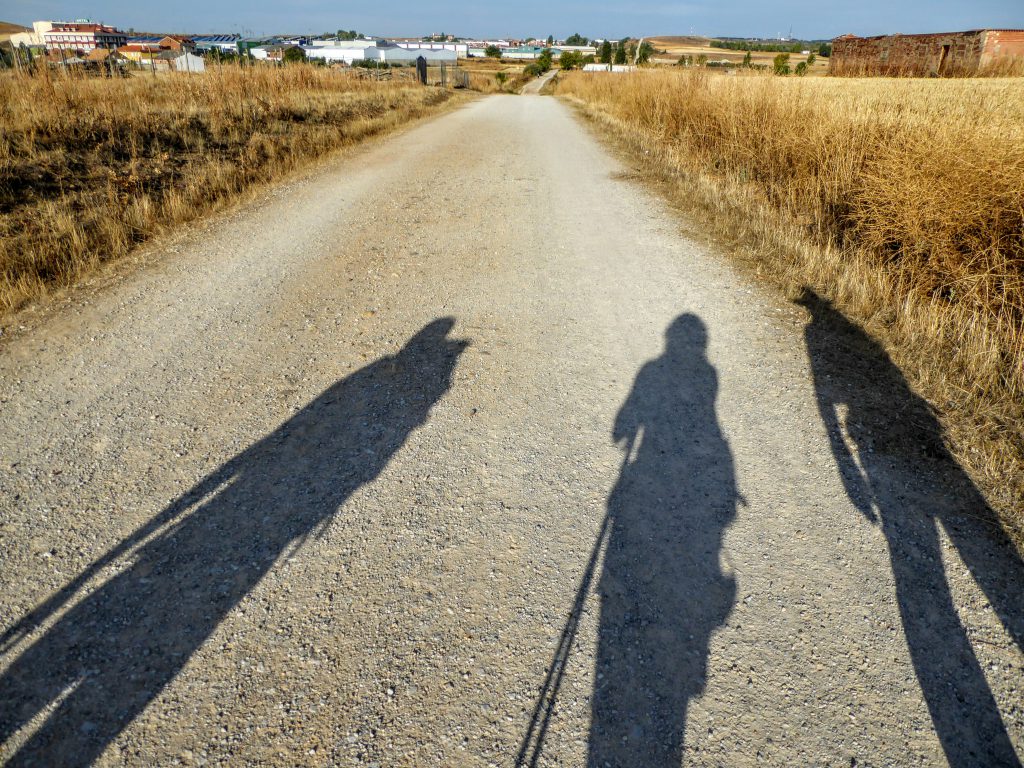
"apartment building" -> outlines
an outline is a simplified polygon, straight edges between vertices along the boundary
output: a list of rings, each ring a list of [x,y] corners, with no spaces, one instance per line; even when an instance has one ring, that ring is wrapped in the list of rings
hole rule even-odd
[[[98,48],[115,49],[127,44],[127,35],[116,28],[97,23],[77,21],[79,22],[53,22],[51,28],[43,33],[44,44],[48,51],[83,51],[87,53]]]

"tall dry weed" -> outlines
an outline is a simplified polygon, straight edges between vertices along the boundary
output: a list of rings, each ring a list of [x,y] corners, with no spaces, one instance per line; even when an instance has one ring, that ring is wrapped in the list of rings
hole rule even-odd
[[[882,338],[918,387],[945,414],[953,449],[991,494],[1019,541],[1024,541],[1024,81],[1018,79],[944,80],[780,78],[760,75],[718,76],[702,72],[647,71],[624,76],[579,73],[562,79],[558,88],[648,159],[648,169],[671,182],[676,196],[690,197],[715,210],[740,237],[755,245],[761,271],[786,283],[807,284],[831,298]]]
[[[0,277],[0,312],[14,308],[56,285],[67,285],[100,263],[123,254],[141,242],[175,224],[196,218],[254,185],[268,181],[322,155],[429,112],[452,97],[449,91],[422,88],[411,80],[379,82],[348,73],[307,66],[283,67],[214,67],[203,75],[169,74],[110,79],[76,76],[41,70],[34,76],[0,72]]]

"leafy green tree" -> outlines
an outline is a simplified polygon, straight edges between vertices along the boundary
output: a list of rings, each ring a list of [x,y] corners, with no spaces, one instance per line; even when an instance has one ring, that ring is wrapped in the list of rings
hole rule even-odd
[[[545,48],[540,54],[536,62],[540,68],[542,73],[549,71],[552,66],[553,55],[550,48]]]
[[[299,47],[290,47],[283,52],[283,61],[286,63],[292,63],[305,62],[307,57],[305,51]]]
[[[648,64],[655,49],[651,44],[645,41],[639,47],[637,51],[637,56],[636,60],[638,64]]]
[[[817,57],[815,53],[811,52],[807,58],[806,63],[808,67],[812,66],[815,62]]]
[[[776,75],[787,75],[791,74],[791,69],[789,63],[790,57],[790,53],[778,53],[773,60],[773,70]]]
[[[808,65],[806,61],[803,61],[796,64],[795,73],[798,76],[802,76],[806,75],[808,69]]]
[[[549,35],[546,42],[548,47],[552,46],[554,43],[554,39],[553,35]]]
[[[627,60],[627,53],[626,48],[620,44],[615,47],[613,59],[613,64],[620,65],[626,64]]]
[[[610,41],[606,40],[599,47],[597,56],[600,63],[604,64],[608,64],[612,63],[613,53],[612,45]]]
[[[804,50],[819,46],[829,45],[825,42],[812,41],[760,42],[749,40],[710,40],[709,47],[733,50],[750,50],[760,52],[780,52],[799,53]]]
[[[485,47],[484,52],[486,57],[497,59],[502,59],[502,51],[498,46],[494,45],[489,45]]]
[[[750,68],[752,65],[752,52],[748,50],[745,54],[742,61],[742,66],[745,68]]]
[[[581,68],[583,65],[583,56],[581,52],[577,51],[565,51],[561,54],[560,61],[560,68],[563,70],[569,70]]]
[[[829,42],[824,42],[819,45],[818,51],[818,55],[824,58],[830,57],[832,50],[832,46]]]
[[[589,44],[589,40],[578,33],[575,33],[566,38],[565,43],[566,45],[575,46],[585,46]]]

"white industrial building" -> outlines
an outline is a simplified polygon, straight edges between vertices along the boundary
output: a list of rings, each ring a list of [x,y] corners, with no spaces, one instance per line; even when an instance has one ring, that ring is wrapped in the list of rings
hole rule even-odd
[[[381,61],[388,63],[413,63],[421,56],[430,64],[435,64],[441,62],[456,62],[458,58],[458,53],[450,49],[406,48],[388,46],[376,49]]]
[[[399,41],[394,44],[401,48],[412,49],[438,51],[451,51],[455,52],[457,56],[466,57],[468,53],[469,45],[466,43],[445,43],[419,42]]]
[[[537,60],[545,50],[550,50],[553,57],[558,59],[561,55],[561,49],[555,47],[549,48],[546,46],[519,46],[521,47],[507,49],[502,51],[502,58],[516,60]]]
[[[315,39],[310,42],[310,47],[324,47],[357,49],[377,46],[385,43],[385,41],[378,39],[370,39],[340,40],[336,38],[332,39]]]
[[[458,55],[457,51],[448,49],[408,48],[379,41],[365,40],[341,41],[326,45],[321,43],[333,41],[314,41],[315,45],[303,46],[308,59],[319,59],[329,62],[351,64],[358,61],[377,61],[390,64],[406,64],[413,63],[422,55],[428,63],[453,62],[457,61]]]

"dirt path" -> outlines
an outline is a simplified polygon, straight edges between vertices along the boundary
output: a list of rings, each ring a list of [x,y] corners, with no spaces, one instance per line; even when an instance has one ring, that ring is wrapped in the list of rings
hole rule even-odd
[[[368,765],[838,765],[1013,765],[1024,751],[1021,567],[1011,548],[980,528],[985,505],[942,451],[929,415],[879,350],[812,296],[799,308],[765,294],[706,248],[681,236],[677,220],[553,98],[498,96],[415,128],[190,234],[165,259],[0,348],[0,742],[10,763]]]
[[[536,78],[525,85],[522,89],[522,93],[526,95],[535,95],[540,94],[541,90],[557,75],[558,70],[552,69],[540,77]]]

